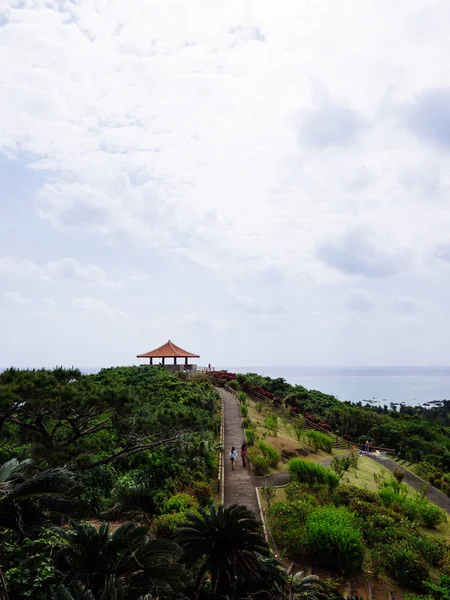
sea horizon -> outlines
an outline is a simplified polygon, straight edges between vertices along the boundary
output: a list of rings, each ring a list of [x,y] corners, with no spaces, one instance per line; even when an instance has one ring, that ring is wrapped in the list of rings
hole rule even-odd
[[[334,396],[342,401],[369,403],[375,405],[405,404],[415,406],[450,399],[450,366],[349,366],[343,367],[329,366],[255,366],[212,365],[216,370],[225,369],[231,372],[253,373],[274,378],[282,378],[292,385],[301,385],[309,390],[317,390]],[[76,367],[86,374],[92,374],[107,366]]]

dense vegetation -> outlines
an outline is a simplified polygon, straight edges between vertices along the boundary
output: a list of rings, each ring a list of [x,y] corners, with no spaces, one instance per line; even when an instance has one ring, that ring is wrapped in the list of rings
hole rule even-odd
[[[288,576],[274,558],[252,513],[240,505],[226,509],[218,503],[216,484],[218,466],[220,417],[218,394],[205,376],[187,380],[184,374],[177,376],[160,367],[105,369],[94,375],[84,375],[75,369],[6,370],[0,376],[0,598],[35,598],[39,600],[220,600],[288,600],[342,600],[335,587],[312,576]],[[440,524],[444,514],[422,497],[409,494],[400,479],[379,480],[377,493],[342,484],[343,473],[357,468],[357,457],[335,457],[330,469],[298,458],[289,462],[290,482],[283,500],[274,499],[273,488],[262,491],[268,507],[269,522],[277,543],[291,556],[306,555],[311,563],[326,564],[338,573],[352,572],[368,560],[374,573],[386,573],[399,582],[426,594],[427,600],[450,598],[450,550],[445,542],[426,533]],[[277,467],[281,453],[265,439],[266,434],[278,441],[284,422],[272,411],[264,417],[262,439],[255,435],[254,425],[248,414],[251,391],[317,423],[326,431],[336,433],[354,441],[370,438],[375,444],[392,445],[400,455],[415,461],[445,489],[450,426],[442,409],[427,410],[402,408],[398,411],[340,403],[334,397],[258,376],[214,373],[213,384],[229,384],[237,391],[253,470],[262,475]],[[295,431],[310,447],[329,452],[334,438],[318,431]]]
[[[398,583],[407,587],[423,591],[431,584],[430,575],[439,567],[444,577],[449,574],[450,549],[444,539],[429,536],[428,531],[440,525],[446,518],[445,513],[421,495],[411,495],[404,484],[398,482],[392,474],[390,479],[380,478],[378,492],[372,492],[355,486],[339,484],[339,478],[333,471],[315,463],[300,459],[292,459],[289,466],[291,476],[289,485],[285,491],[286,499],[271,501],[268,513],[269,525],[280,550],[284,550],[289,557],[307,556],[309,561],[334,568],[337,572],[348,573],[359,569],[365,560],[374,574],[384,573],[389,575]]]
[[[180,380],[161,368],[128,367],[103,370],[95,375],[82,375],[80,371],[63,369],[28,371],[10,369],[0,374],[0,465],[4,464],[0,471],[0,561],[10,597],[47,598],[50,585],[63,582],[92,588],[95,598],[105,587],[115,585],[111,578],[127,588],[128,597],[138,598],[139,593],[150,590],[148,577],[155,583],[159,571],[160,582],[154,585],[161,595],[173,589],[170,573],[179,574],[177,547],[172,539],[177,526],[185,520],[188,511],[198,511],[212,502],[217,471],[217,439],[220,423],[217,392],[207,383]],[[132,519],[144,527],[125,525],[113,531],[108,528],[89,525],[76,527],[63,535],[56,527],[71,517],[81,520],[105,519],[123,522]],[[140,562],[153,561],[146,577],[133,575],[133,581],[128,581],[129,562],[136,561],[138,556]],[[94,582],[89,574],[96,551],[111,555],[100,569],[104,574]],[[81,556],[87,561],[86,546],[93,552],[88,564],[80,567]],[[117,571],[118,548],[126,549]]]
[[[450,400],[443,400],[441,404],[430,408],[421,406],[413,407],[402,404],[396,407],[365,405],[339,401],[335,397],[316,390],[309,390],[299,385],[291,386],[283,378],[273,379],[250,373],[233,375],[227,382],[248,393],[256,392],[275,404],[283,404],[297,414],[302,414],[325,429],[354,443],[363,443],[368,439],[373,445],[394,450],[397,456],[415,464],[416,473],[450,496]]]

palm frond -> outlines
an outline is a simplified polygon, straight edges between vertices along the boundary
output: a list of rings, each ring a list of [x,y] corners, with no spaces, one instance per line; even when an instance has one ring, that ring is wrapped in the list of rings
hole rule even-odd
[[[20,462],[17,458],[13,458],[5,463],[0,467],[0,483],[4,483],[10,480],[13,475],[23,470],[31,465],[32,461],[29,459]]]

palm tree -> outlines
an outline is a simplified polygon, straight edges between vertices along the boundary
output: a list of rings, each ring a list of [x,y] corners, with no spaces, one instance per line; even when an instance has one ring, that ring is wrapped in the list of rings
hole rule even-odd
[[[65,581],[71,586],[77,581],[91,592],[95,598],[100,598],[112,578],[118,591],[123,588],[127,594],[132,593],[134,598],[143,593],[153,593],[157,596],[175,591],[184,583],[184,571],[177,562],[179,552],[176,545],[168,541],[151,539],[144,528],[128,521],[111,533],[109,524],[104,523],[97,528],[90,524],[74,524],[72,529],[62,533],[68,545],[58,559],[58,567],[65,576]],[[117,598],[121,597],[117,591]]]
[[[28,460],[20,462],[15,458],[0,466],[0,527],[5,527],[25,536],[33,536],[43,526],[53,522],[59,516],[72,516],[78,511],[78,504],[76,499],[79,494],[79,487],[72,474],[63,469],[52,469],[27,477],[27,472],[32,462]]]
[[[251,588],[270,589],[276,579],[280,577],[280,570],[271,563],[271,567],[263,558],[270,558],[270,550],[259,529],[259,524],[250,510],[243,506],[235,505],[228,508],[221,506],[201,510],[199,515],[187,514],[188,521],[177,530],[177,539],[183,551],[182,561],[189,567],[198,566],[198,574],[196,584],[196,598],[198,596],[206,575],[210,574],[212,593],[234,599],[239,597]]]

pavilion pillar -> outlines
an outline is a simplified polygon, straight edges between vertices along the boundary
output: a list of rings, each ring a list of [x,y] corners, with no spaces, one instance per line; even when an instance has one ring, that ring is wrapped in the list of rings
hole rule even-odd
[[[162,363],[163,367],[165,364],[165,359],[166,358],[162,357]]]
[[[153,359],[151,356],[149,359],[149,364],[152,365],[153,365]]]
[[[178,358],[174,357],[174,365],[177,365],[177,359]]]

